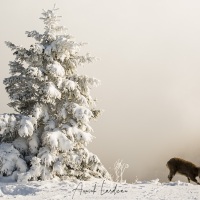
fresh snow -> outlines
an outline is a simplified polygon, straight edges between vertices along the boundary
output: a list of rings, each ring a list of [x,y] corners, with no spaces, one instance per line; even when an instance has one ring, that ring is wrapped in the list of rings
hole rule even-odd
[[[158,179],[150,181],[137,181],[132,184],[111,182],[106,180],[99,180],[95,179],[92,181],[82,181],[78,182],[60,181],[55,180],[47,181],[34,181],[26,183],[18,183],[7,180],[5,181],[3,176],[0,180],[0,199],[4,200],[5,199],[30,200],[34,199],[41,200],[49,199],[47,200],[67,199],[65,200],[74,199],[80,200],[89,199],[108,199],[121,200],[125,199],[130,200],[192,200],[200,200],[200,186],[188,183],[180,182],[181,181],[166,183],[160,183]]]

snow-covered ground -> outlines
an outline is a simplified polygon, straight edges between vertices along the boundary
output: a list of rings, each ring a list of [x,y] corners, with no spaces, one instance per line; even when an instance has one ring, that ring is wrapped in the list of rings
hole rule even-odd
[[[31,182],[24,184],[20,183],[8,182],[0,182],[0,199],[2,200],[6,199],[29,200],[44,200],[46,199],[50,200],[78,199],[76,200],[89,199],[108,199],[121,200],[125,199],[130,200],[187,200],[200,200],[200,186],[192,184],[182,182],[160,183],[159,180],[147,181],[142,182],[138,181],[132,184],[120,184],[118,183],[100,180],[93,180],[95,181],[83,182],[77,182],[77,183],[65,181],[51,181]]]

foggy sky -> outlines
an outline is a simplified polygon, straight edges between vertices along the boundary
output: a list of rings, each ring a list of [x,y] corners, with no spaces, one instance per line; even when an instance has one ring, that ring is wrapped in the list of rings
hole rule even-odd
[[[10,0],[1,0],[0,17],[0,68],[0,88],[1,94],[0,113],[13,112],[6,104],[9,102],[8,95],[2,82],[8,75],[9,70],[8,62],[14,59],[10,50],[5,46],[4,41],[9,41],[27,47],[34,41],[26,37],[25,31],[37,30],[43,33],[43,26],[42,21],[38,19],[41,15],[42,9],[52,9],[55,2],[59,9],[58,14],[62,16],[61,24],[67,27],[70,33],[75,37],[77,41],[88,42],[88,45],[84,48],[84,52],[88,51],[93,55],[100,57],[99,61],[81,68],[79,72],[101,79],[101,86],[93,90],[92,95],[98,99],[98,108],[106,110],[97,122],[92,123],[96,139],[88,146],[91,151],[98,155],[101,161],[111,173],[116,160],[121,159],[130,166],[123,177],[130,182],[135,182],[136,175],[140,181],[158,178],[163,181],[167,181],[167,173],[166,163],[171,157],[179,156],[200,165],[200,149],[199,145],[200,133],[200,14],[200,2],[196,0],[191,1],[183,0],[117,0],[86,0],[82,1],[74,0],[45,0],[41,1],[25,0],[16,1]]]

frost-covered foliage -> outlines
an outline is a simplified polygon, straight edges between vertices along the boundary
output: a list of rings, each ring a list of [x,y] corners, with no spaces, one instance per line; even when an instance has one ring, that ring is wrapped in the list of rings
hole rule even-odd
[[[25,161],[21,158],[20,157],[21,155],[19,151],[12,146],[14,145],[7,143],[1,143],[0,148],[0,174],[3,175],[11,175],[14,171],[25,172],[27,171],[27,165]]]
[[[62,179],[81,179],[86,180],[92,177],[111,179],[109,174],[100,161],[97,156],[88,151],[86,147],[89,142],[95,137],[91,134],[93,130],[89,124],[91,120],[98,117],[100,111],[95,109],[95,100],[91,97],[90,92],[91,88],[99,85],[99,80],[82,75],[77,74],[77,67],[83,64],[92,62],[94,58],[87,54],[83,56],[79,53],[81,47],[84,43],[78,43],[69,35],[64,27],[58,24],[59,18],[56,14],[56,8],[42,12],[42,20],[45,26],[45,30],[43,34],[34,31],[26,32],[27,36],[36,39],[35,44],[32,44],[29,49],[14,44],[10,42],[6,42],[7,46],[14,52],[15,60],[9,63],[11,77],[3,79],[11,101],[8,105],[16,110],[15,111],[21,114],[6,114],[0,115],[0,159],[1,163],[0,168],[0,173],[7,176],[12,174],[13,172],[18,173],[18,181],[53,179],[56,175]]]
[[[122,160],[117,160],[114,165],[114,169],[116,182],[118,182],[122,183],[127,181],[123,180],[123,178],[122,178],[124,173],[127,168],[129,168],[129,165],[125,163],[124,164]]]
[[[14,114],[1,114],[0,117],[0,137],[2,141],[6,139],[7,139],[20,136],[21,137],[32,136],[34,132],[34,126],[35,126],[37,122],[35,118],[31,116],[27,116]]]

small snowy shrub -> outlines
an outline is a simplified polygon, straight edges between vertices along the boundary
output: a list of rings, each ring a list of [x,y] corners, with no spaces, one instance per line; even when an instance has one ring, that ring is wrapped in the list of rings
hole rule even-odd
[[[95,59],[88,54],[84,55],[80,55],[80,49],[84,44],[78,43],[69,35],[64,27],[59,25],[59,18],[56,14],[57,9],[53,8],[52,10],[43,11],[41,20],[44,22],[45,28],[44,34],[34,31],[26,32],[27,36],[35,39],[35,43],[27,49],[21,46],[18,46],[10,42],[6,42],[7,46],[12,50],[16,60],[9,63],[11,76],[3,80],[11,101],[8,105],[21,114],[6,114],[0,115],[0,173],[6,177],[17,171],[18,175],[18,181],[39,180],[44,180],[51,179],[56,177],[62,179],[74,179],[87,180],[93,177],[100,178],[111,179],[110,175],[99,160],[97,156],[88,151],[86,147],[93,139],[92,130],[89,124],[92,119],[96,119],[101,111],[96,109],[95,100],[91,97],[90,92],[91,88],[99,85],[100,81],[77,73],[77,68],[81,65],[92,62]]]
[[[128,164],[122,163],[122,160],[117,160],[114,165],[115,179],[116,182],[121,182],[119,183],[127,182],[122,178],[124,173],[124,172],[129,166]]]

